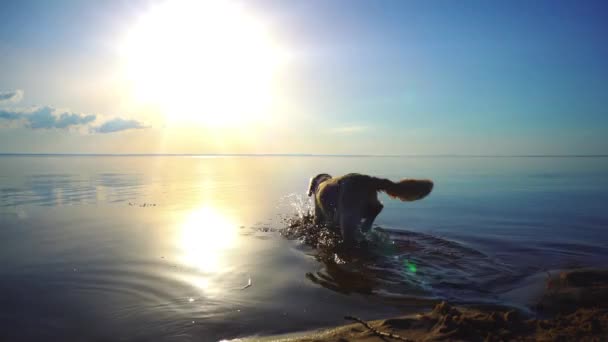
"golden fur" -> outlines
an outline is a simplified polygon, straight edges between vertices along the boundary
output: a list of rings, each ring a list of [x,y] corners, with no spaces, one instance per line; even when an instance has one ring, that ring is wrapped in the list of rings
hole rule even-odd
[[[381,190],[393,198],[397,198],[403,201],[412,201],[422,199],[432,191],[433,182],[429,180],[404,179],[398,182],[393,182],[387,179],[378,178],[366,175],[352,173],[339,177],[332,177],[328,174],[320,174],[311,178],[308,193],[309,197],[314,195],[314,224],[327,224],[332,227],[339,227],[340,231],[345,242],[350,242],[354,239],[356,231],[359,227],[365,232],[371,229],[374,220],[384,207],[378,199],[377,192]]]

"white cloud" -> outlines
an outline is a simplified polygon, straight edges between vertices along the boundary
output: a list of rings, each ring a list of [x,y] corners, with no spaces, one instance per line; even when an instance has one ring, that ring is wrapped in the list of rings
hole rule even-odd
[[[76,113],[64,111],[48,106],[36,107],[16,109],[0,109],[0,123],[3,121],[16,124],[18,126],[34,129],[67,129],[81,127],[89,127],[89,132],[96,133],[106,133],[122,131],[126,130],[148,128],[137,120],[133,120],[120,118],[115,118],[102,123],[98,126],[91,126],[97,118],[97,115],[91,114]]]
[[[89,127],[89,132],[96,133],[108,133],[134,129],[148,128],[140,122],[132,119],[115,118],[102,123],[98,126],[91,126],[98,117],[94,114],[87,114],[71,112],[57,109],[50,106],[36,106],[27,108],[0,108],[0,123],[5,122],[11,123],[15,126],[19,126],[34,129],[67,129],[77,127]],[[23,96],[23,90],[15,90],[11,91],[0,91],[0,105],[7,103],[15,103],[20,101]]]
[[[77,113],[63,112],[49,106],[45,106],[41,107],[33,107],[25,109],[0,109],[0,119],[17,122],[28,128],[37,129],[46,129],[57,128],[64,129],[73,126],[85,125],[91,123],[96,119],[96,115],[88,115]]]
[[[23,91],[18,89],[17,90],[5,91],[0,91],[0,104],[13,103],[15,103],[20,102],[23,97]]]
[[[110,120],[97,127],[92,128],[92,131],[98,133],[111,133],[126,130],[148,128],[145,126],[140,122],[135,120],[130,120],[119,118],[114,119]]]

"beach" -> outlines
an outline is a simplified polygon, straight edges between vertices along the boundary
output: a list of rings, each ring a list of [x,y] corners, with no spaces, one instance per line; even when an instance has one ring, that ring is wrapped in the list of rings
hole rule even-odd
[[[515,308],[483,306],[453,306],[446,302],[437,303],[432,310],[415,314],[367,322],[353,316],[345,316],[345,320],[357,322],[348,325],[296,334],[263,338],[257,337],[250,340],[263,341],[308,342],[319,341],[334,342],[355,341],[360,342],[383,341],[503,341],[507,340],[528,341],[604,341],[608,336],[608,270],[574,270],[560,272],[554,277],[549,276],[543,284],[546,289],[535,305],[534,312],[523,312]]]

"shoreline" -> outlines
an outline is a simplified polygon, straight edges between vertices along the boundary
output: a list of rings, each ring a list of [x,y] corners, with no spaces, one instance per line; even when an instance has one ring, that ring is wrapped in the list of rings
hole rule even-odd
[[[364,321],[354,317],[345,316],[345,324],[328,328],[270,336],[253,336],[230,341],[254,341],[311,342],[316,341],[339,342],[351,341],[360,342],[383,341],[432,341],[436,340],[461,341],[495,341],[510,340],[533,341],[606,341],[608,337],[608,269],[577,269],[563,271],[546,277],[543,284],[544,289],[528,312],[511,307],[470,305],[454,306],[446,302],[438,303],[431,311],[371,321]]]

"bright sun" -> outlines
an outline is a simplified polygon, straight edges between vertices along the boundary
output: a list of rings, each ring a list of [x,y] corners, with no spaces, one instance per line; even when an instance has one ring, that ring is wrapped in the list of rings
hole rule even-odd
[[[162,112],[169,121],[185,123],[202,123],[208,125],[240,125],[269,119],[271,103],[276,96],[276,77],[285,55],[271,35],[268,28],[243,7],[227,1],[178,1],[165,1],[148,10],[129,31],[121,49],[124,59],[125,76],[135,103],[153,107]]]

